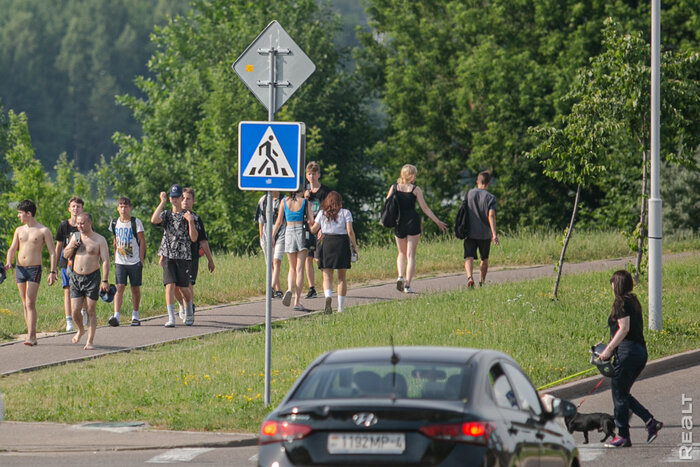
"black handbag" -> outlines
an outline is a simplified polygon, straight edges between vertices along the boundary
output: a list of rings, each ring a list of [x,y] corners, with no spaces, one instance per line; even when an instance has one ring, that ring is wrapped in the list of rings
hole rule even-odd
[[[380,223],[385,227],[390,228],[395,227],[399,224],[400,211],[398,199],[396,194],[397,190],[397,185],[394,183],[392,192],[385,200],[380,219]]]

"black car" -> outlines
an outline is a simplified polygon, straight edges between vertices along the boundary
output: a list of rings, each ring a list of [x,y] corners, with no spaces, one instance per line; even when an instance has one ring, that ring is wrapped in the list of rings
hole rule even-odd
[[[545,411],[534,387],[517,363],[507,355],[493,350],[441,347],[380,347],[350,349],[327,352],[315,360],[298,379],[280,404],[266,418],[261,427],[259,442],[259,466],[320,465],[363,465],[464,466],[468,465],[505,466],[579,466],[578,453],[573,439],[555,419],[559,415],[572,415],[576,409],[570,402],[554,399],[552,412]]]

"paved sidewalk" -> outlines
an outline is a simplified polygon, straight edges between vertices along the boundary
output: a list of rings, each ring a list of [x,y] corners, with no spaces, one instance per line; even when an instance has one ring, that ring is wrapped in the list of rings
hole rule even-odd
[[[203,335],[229,331],[253,325],[264,324],[265,303],[263,298],[236,305],[224,305],[197,309],[194,326],[186,327],[178,320],[176,328],[164,328],[165,315],[143,320],[140,328],[124,325],[117,327],[102,326],[97,329],[95,340],[95,350],[83,351],[85,336],[79,345],[70,342],[74,333],[60,333],[39,338],[38,345],[31,347],[24,346],[21,340],[0,345],[0,376],[68,362],[83,360],[112,353],[132,350]],[[466,280],[463,273],[414,280],[412,286],[415,293],[407,294],[396,291],[395,282],[349,288],[346,306],[350,307],[366,303],[416,298],[419,294],[452,290],[465,286]],[[538,266],[489,271],[488,283],[512,282],[554,276],[553,265]],[[632,258],[565,264],[564,275],[595,271],[603,271],[623,268]],[[290,307],[284,307],[279,300],[272,300],[272,320],[282,320],[309,314],[295,311]],[[324,298],[302,300],[305,306],[319,312],[323,310]],[[665,255],[664,260],[690,256],[698,253]],[[337,305],[335,296],[333,307]]]

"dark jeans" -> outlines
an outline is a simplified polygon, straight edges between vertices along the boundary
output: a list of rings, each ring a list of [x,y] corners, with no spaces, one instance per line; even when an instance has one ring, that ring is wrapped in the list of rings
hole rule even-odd
[[[615,358],[613,365],[615,373],[611,380],[611,392],[614,408],[614,415],[615,423],[618,429],[618,435],[625,438],[629,438],[629,426],[630,410],[646,423],[652,418],[650,412],[630,394],[631,387],[647,363],[647,351],[643,345],[630,341],[623,341],[615,351]]]

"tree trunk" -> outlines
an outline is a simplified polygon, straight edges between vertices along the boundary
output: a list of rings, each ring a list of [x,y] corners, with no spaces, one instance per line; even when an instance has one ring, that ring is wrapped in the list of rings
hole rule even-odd
[[[574,227],[580,194],[581,188],[580,183],[577,188],[574,204],[570,221],[564,240],[557,267],[557,273],[552,294],[553,299],[557,299],[558,288],[561,276],[564,259],[566,250]]]
[[[647,192],[647,152],[645,149],[642,153],[643,157],[642,172],[642,179],[639,223],[637,231],[637,244],[634,277],[633,276],[635,284],[639,282],[641,265],[643,256],[644,246],[644,241],[646,234],[646,222]]]

